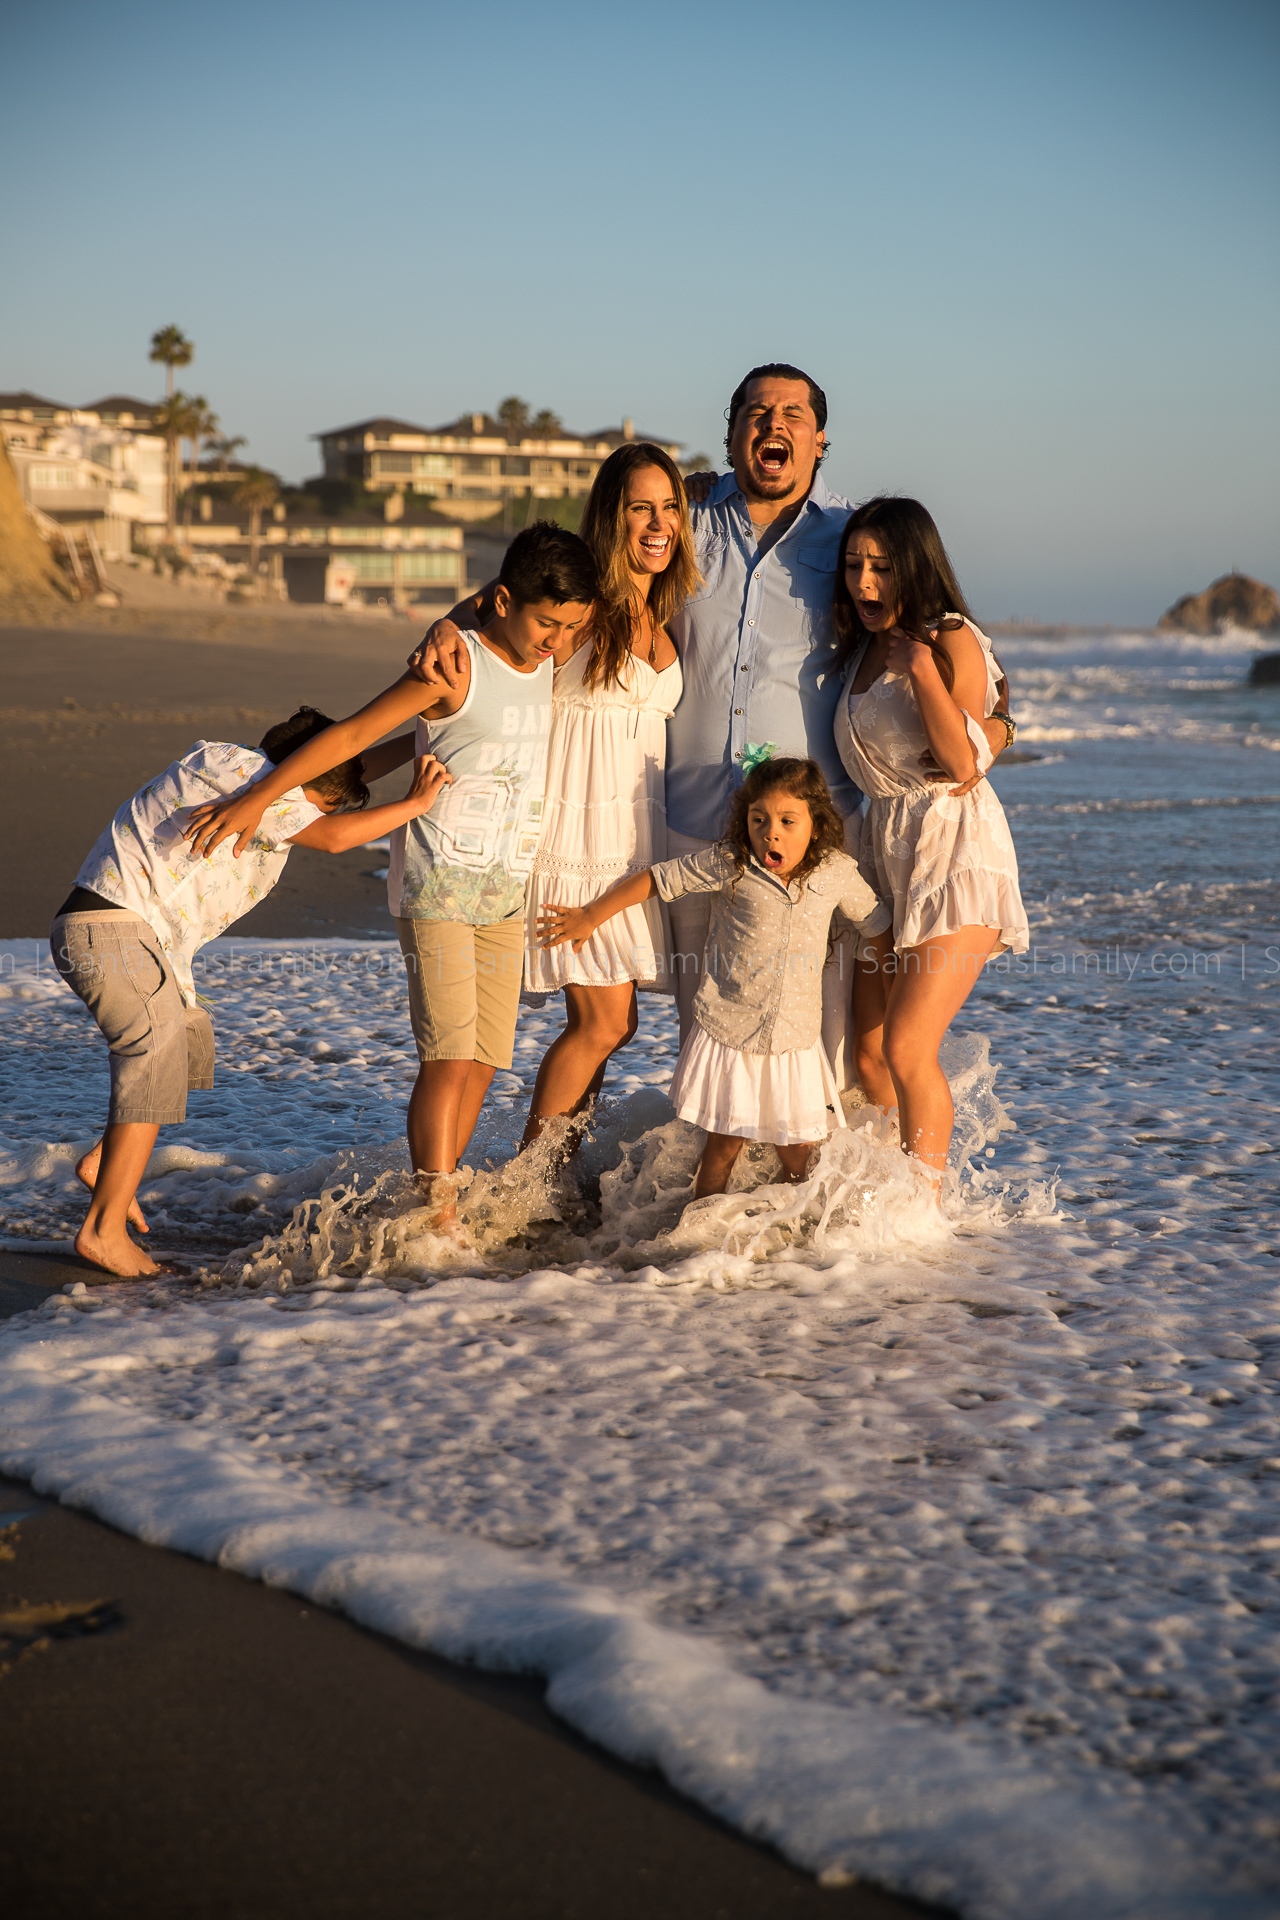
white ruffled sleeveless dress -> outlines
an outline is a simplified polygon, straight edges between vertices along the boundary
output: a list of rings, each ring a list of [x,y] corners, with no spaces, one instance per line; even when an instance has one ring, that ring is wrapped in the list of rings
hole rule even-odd
[[[683,692],[679,659],[659,671],[633,653],[617,686],[586,688],[584,677],[591,650],[588,642],[555,672],[542,834],[527,893],[526,991],[551,993],[570,983],[595,986],[635,983],[642,989],[674,991],[665,957],[670,946],[667,909],[657,898],[615,915],[575,955],[570,944],[546,950],[537,945],[537,913],[543,904],[577,906],[593,900],[623,877],[646,869],[667,858],[665,798],[666,723]]]
[[[894,908],[893,945],[899,952],[971,924],[999,929],[998,951],[1026,952],[1030,932],[1019,888],[1016,853],[1003,807],[986,779],[961,798],[952,797],[947,789],[958,783],[946,776],[926,777],[919,762],[930,746],[908,675],[884,673],[860,696],[850,692],[866,647],[865,641],[849,664],[835,720],[835,743],[848,773],[870,798],[857,855],[866,880]],[[986,716],[996,708],[998,675],[989,638],[968,621],[984,652],[987,669]],[[978,722],[967,715],[967,730],[978,752],[978,768],[985,772],[994,757]]]

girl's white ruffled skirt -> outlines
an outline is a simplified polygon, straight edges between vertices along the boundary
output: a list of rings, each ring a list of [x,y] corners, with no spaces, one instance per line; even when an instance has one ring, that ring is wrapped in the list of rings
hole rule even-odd
[[[777,1054],[746,1053],[714,1040],[695,1022],[680,1052],[669,1095],[680,1118],[707,1131],[781,1146],[822,1141],[835,1129],[846,1126],[835,1075],[820,1041],[808,1048]]]

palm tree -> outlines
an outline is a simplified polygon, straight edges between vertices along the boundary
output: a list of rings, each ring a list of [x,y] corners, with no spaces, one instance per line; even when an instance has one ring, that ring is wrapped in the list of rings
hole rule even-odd
[[[212,412],[203,396],[196,396],[189,401],[185,426],[185,436],[190,442],[190,463],[188,471],[188,484],[184,506],[184,525],[189,528],[192,515],[192,491],[199,478],[199,463],[201,443],[215,435],[220,424],[218,416]]]
[[[166,398],[171,401],[174,397],[174,368],[189,365],[194,356],[195,348],[177,326],[169,325],[158,330],[152,337],[149,357],[151,361],[166,364]]]
[[[235,490],[233,497],[235,505],[250,512],[250,571],[256,588],[258,581],[258,567],[261,533],[261,516],[264,511],[274,505],[279,496],[279,487],[274,477],[260,468],[249,468]]]
[[[176,509],[178,486],[178,448],[181,439],[190,437],[195,407],[208,408],[206,403],[178,391],[173,393],[156,409],[153,419],[153,428],[164,435],[167,444],[166,485],[167,538],[170,545],[174,543],[176,532]]]
[[[496,417],[506,430],[508,440],[519,439],[527,425],[529,416],[528,404],[514,394],[506,398],[499,404]]]
[[[208,438],[208,447],[221,461],[224,472],[238,450],[248,444],[246,436],[224,436],[215,435]]]
[[[563,426],[560,416],[552,410],[544,408],[535,414],[530,424],[530,432],[535,438],[550,439],[557,437],[563,432]]]

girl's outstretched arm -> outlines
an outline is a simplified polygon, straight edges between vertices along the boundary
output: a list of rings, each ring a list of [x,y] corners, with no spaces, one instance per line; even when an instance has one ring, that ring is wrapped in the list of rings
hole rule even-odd
[[[597,900],[579,908],[563,908],[548,904],[539,910],[537,930],[539,945],[545,949],[569,942],[577,953],[603,922],[617,913],[656,896],[657,888],[650,869],[618,882]]]

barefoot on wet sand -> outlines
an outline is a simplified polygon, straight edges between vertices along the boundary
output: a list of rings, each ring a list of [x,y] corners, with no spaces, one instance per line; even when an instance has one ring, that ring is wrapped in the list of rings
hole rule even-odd
[[[462,1248],[469,1251],[475,1250],[475,1243],[469,1231],[458,1215],[456,1203],[460,1182],[456,1173],[427,1173],[418,1171],[413,1178],[424,1207],[433,1210],[434,1216],[430,1223],[432,1230],[444,1237],[453,1240]]]
[[[161,1271],[154,1260],[132,1242],[127,1233],[100,1235],[86,1223],[77,1234],[74,1244],[76,1253],[87,1262],[113,1278],[128,1279],[147,1277]]]
[[[75,1169],[77,1176],[91,1192],[95,1188],[101,1158],[102,1144],[101,1140],[81,1158]],[[149,1233],[149,1228],[135,1195],[129,1205],[127,1220],[139,1233]]]

